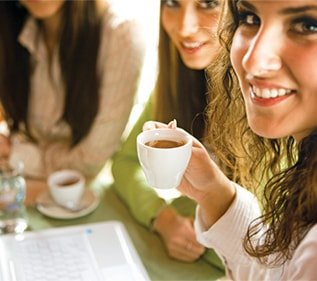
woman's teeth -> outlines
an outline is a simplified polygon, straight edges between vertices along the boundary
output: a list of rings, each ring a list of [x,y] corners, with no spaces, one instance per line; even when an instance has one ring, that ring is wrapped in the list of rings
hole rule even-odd
[[[284,88],[276,89],[269,89],[267,88],[261,89],[254,86],[252,86],[252,92],[258,97],[260,97],[266,99],[280,97],[291,93],[293,91],[289,89],[282,89]]]
[[[182,43],[184,47],[190,49],[198,48],[203,44],[200,42],[184,42]]]

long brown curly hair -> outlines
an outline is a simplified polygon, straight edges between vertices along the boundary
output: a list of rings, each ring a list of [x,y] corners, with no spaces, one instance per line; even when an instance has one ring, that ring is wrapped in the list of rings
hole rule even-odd
[[[72,132],[72,145],[76,144],[88,134],[99,107],[99,90],[100,80],[97,73],[97,59],[100,42],[100,34],[102,14],[98,0],[90,1],[65,1],[62,8],[63,13],[61,27],[59,54],[59,59],[61,67],[63,82],[65,86],[65,105],[63,119],[70,125]],[[11,131],[18,131],[22,124],[26,129],[26,133],[30,135],[28,131],[28,104],[30,85],[30,54],[22,45],[18,44],[17,38],[29,14],[27,10],[19,4],[19,1],[1,1],[0,6],[0,84],[0,98],[7,121]],[[39,19],[38,24],[42,24]]]
[[[267,139],[259,136],[252,132],[248,125],[242,94],[239,88],[238,81],[231,64],[229,51],[232,43],[232,39],[239,22],[236,6],[237,0],[227,0],[224,10],[220,35],[222,46],[222,50],[218,58],[208,69],[210,90],[212,94],[211,101],[208,107],[208,138],[217,157],[232,169],[234,179],[257,194],[263,205],[263,215],[252,222],[247,231],[244,242],[244,248],[251,256],[257,257],[261,263],[278,265],[282,264],[292,256],[293,252],[309,228],[317,222],[317,129],[297,144],[291,136],[281,139]],[[260,188],[261,182],[269,177],[264,187]],[[258,240],[259,231],[264,232]]]

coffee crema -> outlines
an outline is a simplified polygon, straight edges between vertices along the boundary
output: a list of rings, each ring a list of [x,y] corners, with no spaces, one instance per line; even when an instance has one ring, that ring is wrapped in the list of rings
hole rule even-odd
[[[147,142],[146,141],[145,145],[155,148],[173,148],[182,146],[187,143],[186,142],[182,140],[155,140]]]

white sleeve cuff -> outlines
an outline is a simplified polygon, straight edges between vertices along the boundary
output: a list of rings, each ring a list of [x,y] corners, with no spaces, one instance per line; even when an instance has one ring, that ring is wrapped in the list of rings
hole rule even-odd
[[[260,209],[257,200],[253,194],[237,184],[233,183],[236,189],[236,196],[233,202],[225,214],[215,223],[208,229],[204,226],[200,216],[200,208],[198,205],[196,214],[195,227],[198,241],[205,246],[209,248],[213,248],[221,255],[225,257],[230,257],[230,259],[236,259],[243,263],[244,259],[241,257],[244,257],[248,259],[242,245],[248,226],[252,220],[260,216]]]

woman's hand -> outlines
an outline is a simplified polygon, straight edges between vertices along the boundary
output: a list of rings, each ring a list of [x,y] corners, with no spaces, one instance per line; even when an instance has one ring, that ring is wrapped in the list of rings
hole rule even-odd
[[[192,156],[181,183],[178,190],[195,201],[200,205],[202,218],[206,228],[208,228],[220,218],[227,210],[230,206],[235,196],[235,188],[231,182],[223,173],[220,169],[210,157],[205,147],[197,140],[193,138]]]
[[[197,140],[193,137],[192,155],[189,163],[184,175],[181,183],[177,189],[181,192],[198,203],[201,211],[200,214],[206,228],[208,228],[213,224],[225,213],[232,203],[235,196],[235,190],[234,186],[210,157],[208,152],[204,146]],[[176,120],[172,120],[169,124],[153,121],[149,121],[144,124],[143,130],[149,130],[157,128],[164,128],[168,127],[172,129],[176,129]]]
[[[147,130],[151,130],[161,128],[167,128],[176,129],[177,127],[177,122],[175,118],[174,120],[173,120],[167,124],[161,122],[155,121],[148,121],[144,123],[143,127],[143,131]]]
[[[179,215],[171,208],[167,207],[159,213],[153,224],[153,229],[160,234],[164,242],[167,249],[168,253],[171,257],[179,260],[188,262],[192,262],[196,260],[204,253],[205,249],[202,245],[197,242],[196,237],[193,226],[193,220]]]
[[[9,157],[11,149],[11,144],[9,138],[1,134],[0,135],[0,158],[5,158]]]

